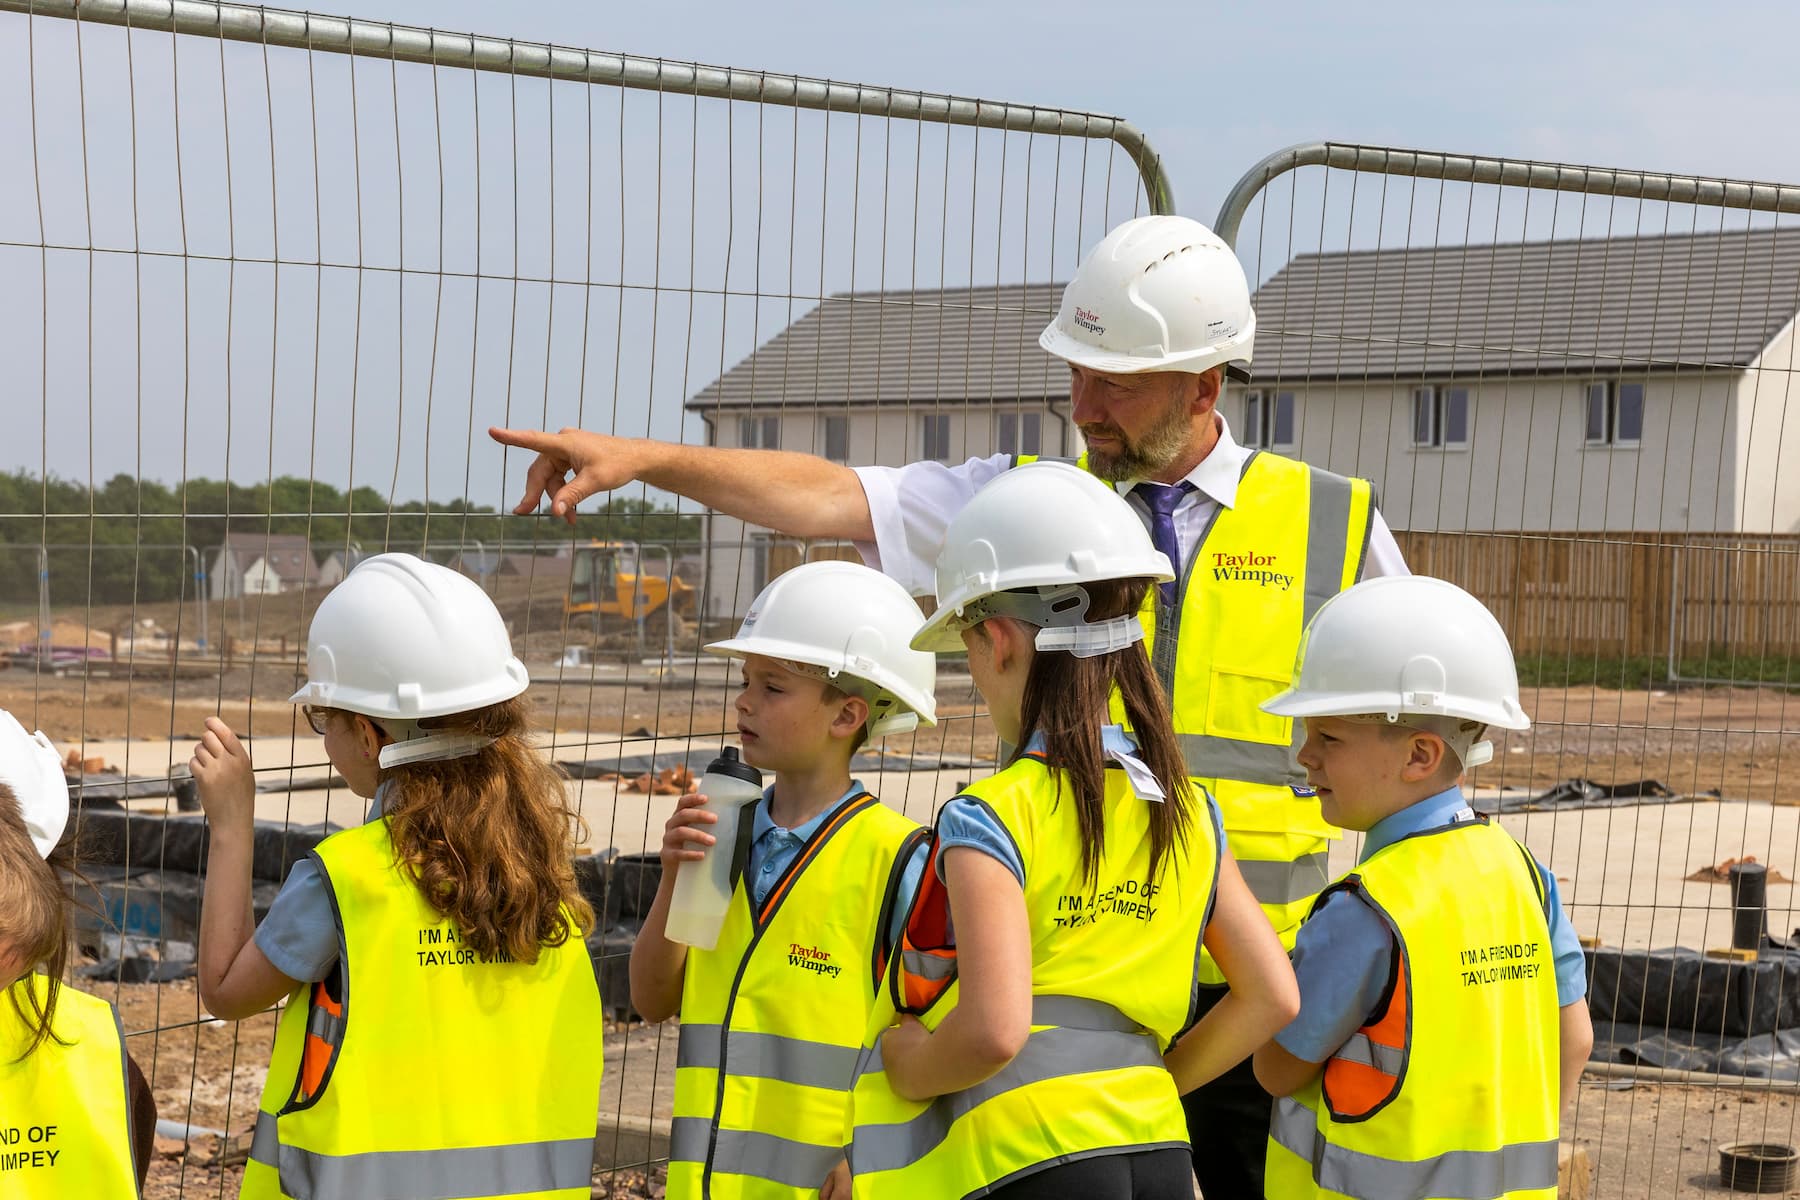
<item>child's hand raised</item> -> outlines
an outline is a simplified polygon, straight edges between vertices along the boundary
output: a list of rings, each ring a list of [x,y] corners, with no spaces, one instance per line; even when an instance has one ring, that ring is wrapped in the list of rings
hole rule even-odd
[[[705,850],[716,842],[715,836],[697,826],[715,824],[718,818],[717,814],[702,807],[706,802],[706,797],[696,791],[680,797],[675,810],[667,821],[660,856],[665,872],[681,862],[694,862],[703,859]]]
[[[236,735],[224,721],[215,716],[206,718],[204,735],[196,746],[189,765],[209,825],[247,828],[253,823],[255,786],[251,758]]]

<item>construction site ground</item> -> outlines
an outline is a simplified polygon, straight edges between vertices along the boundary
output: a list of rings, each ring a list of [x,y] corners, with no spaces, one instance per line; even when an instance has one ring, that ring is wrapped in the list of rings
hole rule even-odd
[[[1501,819],[1557,874],[1575,926],[1609,945],[1709,947],[1729,942],[1731,911],[1726,887],[1687,879],[1696,869],[1750,854],[1791,879],[1800,872],[1800,698],[1776,689],[1702,688],[1648,693],[1583,688],[1527,692],[1534,729],[1500,737],[1495,761],[1468,780],[1478,806],[1529,795],[1572,776],[1609,784],[1652,777],[1682,798],[1658,803],[1508,813]],[[107,679],[0,671],[0,704],[71,749],[138,777],[182,767],[206,716],[216,712],[247,734],[264,784],[329,777],[320,742],[285,703],[295,684],[295,664],[261,660],[203,678]],[[1797,1142],[1796,1095],[1751,1084],[1713,1087],[1589,1077],[1564,1129],[1594,1162],[1593,1197],[1695,1196],[1719,1193],[1717,1147],[1733,1141]],[[560,668],[538,659],[531,692],[547,751],[560,761],[708,755],[729,737],[732,685],[728,667],[714,662],[619,663]],[[168,984],[88,984],[121,1004],[133,1054],[151,1072],[163,1119],[242,1137],[252,1124],[274,1026],[271,1014],[236,1024],[210,1022],[187,981]],[[995,737],[965,676],[947,662],[940,683],[942,725],[887,744],[889,754],[945,758],[942,769],[863,771],[864,780],[887,800],[921,821],[991,758]],[[603,1163],[636,1164],[660,1151],[656,1135],[669,1114],[674,1030],[636,1025],[609,1030],[602,1128],[615,1140],[598,1155]],[[674,797],[634,791],[631,777],[573,780],[568,787],[588,826],[589,849],[653,850]],[[237,1167],[214,1134],[160,1142],[149,1197],[234,1195]],[[360,821],[365,804],[339,785],[259,795],[259,816],[302,823]],[[595,1196],[660,1195],[659,1177],[628,1166],[596,1175]],[[1800,924],[1791,884],[1770,887],[1770,925],[1779,934]],[[1334,870],[1354,862],[1353,835],[1333,846]],[[171,798],[129,801],[143,812],[169,811]]]

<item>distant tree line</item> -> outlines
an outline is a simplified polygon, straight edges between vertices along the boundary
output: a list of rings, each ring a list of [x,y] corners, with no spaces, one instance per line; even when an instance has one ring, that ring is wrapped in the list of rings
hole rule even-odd
[[[413,500],[391,506],[373,487],[343,490],[321,481],[289,476],[251,485],[200,478],[173,487],[121,473],[93,489],[75,480],[0,472],[0,605],[35,604],[38,598],[38,546],[47,544],[51,600],[57,606],[171,601],[194,592],[192,557],[179,547],[197,548],[207,572],[227,532],[307,535],[317,559],[355,544],[364,554],[399,548],[445,561],[460,551],[474,552],[478,541],[491,553],[501,543],[536,543],[545,554],[575,538],[663,543],[696,542],[702,537],[702,520],[634,498],[612,497],[599,512],[580,516],[573,534],[562,521],[502,514],[490,506]]]

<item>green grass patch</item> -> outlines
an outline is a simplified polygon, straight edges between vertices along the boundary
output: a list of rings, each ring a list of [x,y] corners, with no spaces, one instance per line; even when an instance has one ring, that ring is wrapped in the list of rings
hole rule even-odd
[[[1552,688],[1589,686],[1622,689],[1642,689],[1675,686],[1679,682],[1670,678],[1667,656],[1598,656],[1571,654],[1520,655],[1517,664],[1521,686]],[[1716,684],[1765,685],[1800,691],[1800,656],[1774,655],[1723,655],[1685,658],[1676,664],[1680,681],[1703,680]]]

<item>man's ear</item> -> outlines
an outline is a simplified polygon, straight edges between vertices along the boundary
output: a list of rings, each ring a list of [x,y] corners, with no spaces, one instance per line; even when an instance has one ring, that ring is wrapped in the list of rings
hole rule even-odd
[[[1190,409],[1195,416],[1203,416],[1212,412],[1223,395],[1224,379],[1223,367],[1216,366],[1198,374],[1186,377],[1194,382],[1188,384]]]

